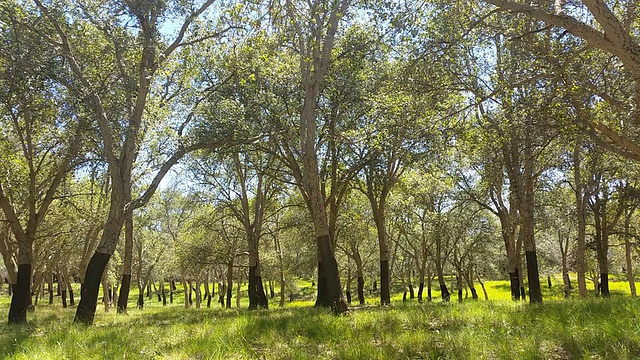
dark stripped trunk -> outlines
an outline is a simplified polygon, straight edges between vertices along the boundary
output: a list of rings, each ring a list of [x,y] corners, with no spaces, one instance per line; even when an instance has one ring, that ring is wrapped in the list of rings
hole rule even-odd
[[[527,267],[529,286],[529,297],[531,303],[542,303],[542,294],[539,277],[538,266],[536,251],[534,250],[532,251],[525,251],[525,254],[527,262]]]
[[[53,282],[53,274],[50,274],[48,284],[48,288],[49,300],[48,304],[51,305],[53,304],[54,297]]]
[[[440,282],[439,284],[441,292],[441,295],[442,301],[446,302],[450,301],[450,294],[446,285],[444,282]]]
[[[609,297],[610,295],[609,286],[609,282],[608,273],[604,272],[600,272],[600,292],[603,297]]]
[[[268,308],[268,301],[263,285],[261,276],[257,274],[259,270],[257,269],[259,265],[255,266],[250,266],[249,269],[248,290],[249,300],[249,310],[255,310],[259,306],[263,308]]]
[[[8,324],[13,324],[26,323],[27,319],[26,317],[28,304],[31,297],[30,291],[31,275],[31,264],[22,264],[18,266],[17,280],[16,284],[12,285],[12,296],[8,319]]]
[[[325,273],[323,264],[320,260],[318,263],[318,280],[317,297],[314,307],[329,307],[330,303],[328,297],[326,288],[327,286]]]
[[[340,276],[338,271],[338,267],[336,259],[332,250],[332,242],[330,236],[328,235],[318,236],[317,239],[318,254],[322,265],[319,269],[319,280],[324,281],[324,293],[321,300],[320,297],[316,303],[320,302],[323,305],[330,306],[335,313],[344,313],[348,311],[348,306],[343,297],[342,290],[340,283]],[[319,282],[319,291],[321,284]]]
[[[117,313],[124,313],[126,312],[129,295],[130,291],[131,283],[131,274],[123,274],[122,279],[122,283],[120,289],[120,294],[118,298],[117,309]]]
[[[133,259],[133,212],[126,215],[124,227],[125,237],[125,245],[123,261],[123,266],[121,284],[117,305],[117,313],[125,313],[127,308],[128,301],[131,285],[131,278]]]
[[[381,305],[390,305],[390,287],[389,264],[389,260],[385,260],[380,262],[381,275],[380,286],[381,291],[380,294]]]
[[[364,287],[364,278],[361,276],[359,276],[357,280],[358,296],[358,300],[360,305],[364,305],[365,304]]]
[[[227,271],[227,292],[226,297],[227,295],[226,304],[226,308],[230,309],[231,307],[232,296],[233,282],[233,260],[232,260],[226,265],[228,266]]]
[[[232,304],[231,305],[232,299],[232,283],[228,283],[230,284],[228,285],[227,286],[226,292],[227,290],[226,299],[226,308],[229,309],[231,308]]]
[[[418,302],[422,302],[423,298],[424,283],[422,281],[419,285],[418,292]]]
[[[479,297],[477,292],[475,288],[476,287],[474,287],[470,288],[470,290],[472,295],[472,299],[474,300],[478,300]]]
[[[268,309],[268,301],[263,284],[260,277],[259,276],[257,281],[258,287],[257,291],[258,297],[258,305],[264,309]],[[271,296],[273,299],[274,295],[273,291],[271,291],[271,292]]]
[[[463,301],[462,276],[460,275],[459,274],[456,278],[456,284],[458,296],[458,302],[462,302]]]
[[[348,267],[347,272],[347,277],[346,290],[345,294],[347,299],[347,302],[350,306],[352,298],[351,297],[351,286],[352,282],[351,271],[351,267]]]
[[[137,303],[137,305],[139,309],[143,309],[144,307],[144,289],[141,287],[138,288],[139,291]]]
[[[428,302],[431,302],[432,300],[432,285],[431,281],[428,281],[427,286],[427,298]]]
[[[96,252],[92,257],[87,267],[87,269],[83,289],[74,320],[77,323],[83,323],[87,325],[91,325],[94,319],[97,305],[98,294],[103,273],[111,256],[110,254],[100,253]]]
[[[511,296],[512,300],[517,301],[519,301],[521,296],[520,293],[520,283],[518,269],[515,269],[515,271],[511,273],[509,273],[510,283]]]

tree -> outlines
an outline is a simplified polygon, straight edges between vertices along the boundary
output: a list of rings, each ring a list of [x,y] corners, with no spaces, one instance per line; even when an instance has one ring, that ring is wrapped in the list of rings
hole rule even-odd
[[[23,26],[27,14],[14,3],[9,3],[3,7],[1,23],[12,25],[2,32],[2,42],[9,45],[4,47],[0,55],[2,64],[0,85],[7,90],[0,100],[3,107],[0,111],[3,131],[0,140],[0,152],[3,156],[3,172],[11,175],[0,181],[0,207],[6,218],[17,243],[17,274],[8,319],[9,323],[26,323],[26,310],[31,301],[31,289],[33,266],[33,249],[39,230],[58,192],[59,187],[69,172],[76,166],[82,152],[89,118],[77,109],[77,103],[67,98],[65,89],[50,84],[66,76],[61,62],[54,52],[47,48],[38,34]]]
[[[318,251],[318,304],[331,307],[337,312],[348,312],[348,306],[343,298],[337,264],[334,253],[333,241],[330,237],[324,198],[321,191],[318,162],[318,134],[317,113],[320,90],[329,68],[337,30],[341,19],[345,16],[350,4],[350,0],[330,1],[317,0],[309,3],[286,1],[284,22],[288,28],[292,42],[291,47],[296,51],[299,61],[300,80],[304,94],[304,100],[301,108],[299,125],[300,155],[295,164],[294,175],[299,183],[299,188],[312,215]]]
[[[620,110],[620,116],[615,116],[611,122],[590,118],[579,119],[585,126],[586,132],[592,136],[599,145],[622,156],[640,162],[640,146],[638,146],[638,125],[640,121],[640,113],[637,109],[640,102],[640,46],[631,31],[636,28],[637,6],[634,2],[616,2],[612,4],[599,0],[587,0],[582,2],[588,12],[588,16],[579,15],[580,11],[569,2],[563,1],[554,1],[554,6],[538,5],[530,5],[513,1],[497,0],[485,0],[485,2],[496,6],[499,10],[526,14],[551,26],[564,29],[574,36],[587,42],[590,46],[615,57],[624,67],[634,85],[631,104],[627,99],[620,99],[597,88],[593,89],[593,93]],[[625,115],[631,109],[636,109],[631,112],[630,121],[620,121],[630,117]],[[588,88],[591,79],[587,79]]]
[[[172,56],[191,45],[224,35],[226,29],[202,35],[190,29],[197,18],[208,10],[214,1],[210,0],[194,4],[187,8],[176,8],[182,4],[124,2],[100,8],[97,3],[79,4],[80,12],[73,12],[75,23],[83,25],[84,32],[90,31],[94,39],[93,43],[105,53],[112,54],[108,59],[109,67],[105,68],[91,56],[93,48],[82,48],[77,41],[83,38],[81,33],[73,33],[78,27],[69,25],[69,18],[58,15],[64,13],[64,8],[50,8],[38,0],[34,0],[55,35],[51,37],[39,32],[52,48],[57,49],[69,65],[72,80],[61,83],[73,94],[81,95],[85,108],[96,118],[99,131],[102,138],[103,155],[108,165],[111,183],[110,208],[100,241],[87,269],[86,281],[82,298],[77,310],[75,321],[89,324],[93,322],[97,300],[97,294],[101,275],[119,240],[120,233],[128,213],[148,202],[166,173],[186,154],[197,149],[218,147],[227,144],[237,143],[232,134],[217,132],[222,138],[208,138],[182,142],[174,141],[153,179],[141,196],[134,200],[131,193],[132,173],[142,143],[149,97],[162,69],[166,69]],[[159,35],[162,22],[174,13],[182,15],[184,19],[174,39],[166,44]],[[135,39],[126,28],[130,21],[115,21],[120,18],[133,19],[139,34]],[[118,79],[106,92],[102,82]],[[36,30],[43,25],[34,21],[30,27]],[[167,92],[174,89],[168,86]]]

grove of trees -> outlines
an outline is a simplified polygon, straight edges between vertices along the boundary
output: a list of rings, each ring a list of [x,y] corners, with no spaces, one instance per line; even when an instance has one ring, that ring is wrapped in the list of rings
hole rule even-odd
[[[48,290],[51,303],[56,282],[65,306],[76,306],[75,322],[92,324],[99,303],[126,313],[130,291],[137,292],[139,309],[153,292],[165,306],[178,290],[184,293],[184,307],[231,306],[245,280],[248,284],[249,310],[270,307],[279,293],[279,307],[296,296],[298,280],[313,281],[316,304],[344,314],[354,300],[364,305],[366,292],[375,291],[381,305],[391,304],[391,293],[404,290],[404,300],[431,301],[434,285],[444,301],[463,300],[466,290],[477,300],[485,279],[509,279],[512,299],[543,302],[542,281],[561,273],[564,296],[588,297],[587,281],[592,281],[597,295],[609,297],[611,278],[627,280],[632,297],[636,295],[634,272],[638,255],[640,130],[640,20],[636,1],[524,1],[516,0],[359,2],[352,0],[217,1],[213,0],[5,0],[0,5],[0,247],[3,260],[2,274],[11,298],[8,323],[25,323],[29,311]]]

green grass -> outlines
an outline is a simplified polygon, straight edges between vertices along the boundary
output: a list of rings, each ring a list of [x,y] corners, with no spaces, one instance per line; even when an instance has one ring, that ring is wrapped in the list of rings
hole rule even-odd
[[[11,359],[301,359],[551,359],[640,359],[640,300],[615,295],[608,299],[592,298],[588,300],[545,300],[544,304],[535,306],[503,300],[441,303],[396,302],[390,307],[367,306],[353,309],[348,316],[333,316],[328,310],[310,308],[308,300],[295,302],[282,309],[262,310],[250,313],[244,310],[225,310],[216,306],[209,309],[183,309],[180,296],[171,306],[163,307],[155,300],[147,301],[144,310],[136,309],[132,300],[128,315],[117,315],[113,310],[107,313],[99,306],[94,327],[86,327],[72,324],[75,308],[62,309],[57,298],[55,305],[41,305],[29,317],[28,325],[10,326],[0,321],[0,357]],[[501,298],[503,282],[486,282],[490,298]],[[9,299],[4,294],[0,299],[0,313],[7,315]],[[624,284],[612,283],[622,288]]]

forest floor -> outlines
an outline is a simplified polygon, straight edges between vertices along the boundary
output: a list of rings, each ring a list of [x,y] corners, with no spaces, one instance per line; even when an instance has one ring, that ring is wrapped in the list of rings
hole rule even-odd
[[[0,357],[11,359],[281,359],[601,359],[640,359],[640,300],[624,296],[621,290],[608,299],[593,298],[582,301],[576,299],[556,300],[551,292],[544,303],[539,305],[501,300],[484,301],[480,290],[481,300],[445,303],[438,301],[418,303],[414,300],[382,307],[371,304],[360,307],[354,306],[348,316],[333,316],[329,310],[312,308],[310,302],[296,302],[278,310],[276,298],[271,303],[273,309],[250,312],[235,309],[227,310],[218,307],[185,310],[179,300],[164,308],[154,300],[147,301],[145,310],[136,309],[133,298],[127,315],[120,315],[99,306],[94,326],[88,327],[72,324],[75,308],[63,309],[56,298],[53,305],[42,305],[28,315],[28,325],[8,326],[4,319],[0,324]],[[4,293],[0,298],[0,313],[7,317],[9,299]],[[488,290],[502,288],[504,282],[487,283]],[[488,296],[500,299],[495,292],[490,291]]]

